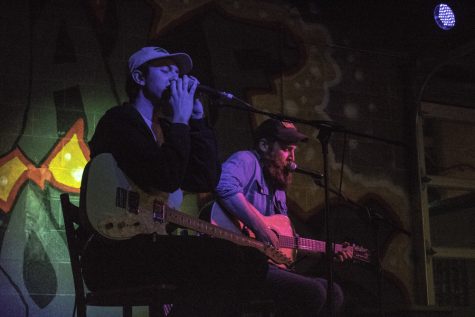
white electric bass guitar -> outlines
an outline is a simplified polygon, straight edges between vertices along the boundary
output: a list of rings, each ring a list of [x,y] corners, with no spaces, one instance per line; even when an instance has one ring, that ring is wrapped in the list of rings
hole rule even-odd
[[[144,192],[129,179],[118,166],[112,155],[107,153],[96,156],[89,164],[86,187],[86,213],[88,220],[95,231],[107,238],[115,240],[122,240],[129,239],[139,234],[152,234],[167,235],[166,225],[169,223],[187,228],[210,236],[227,240],[239,245],[254,247],[263,253],[272,261],[281,265],[290,266],[292,261],[279,250],[261,242],[191,216],[170,207],[166,204],[169,194],[160,192]]]

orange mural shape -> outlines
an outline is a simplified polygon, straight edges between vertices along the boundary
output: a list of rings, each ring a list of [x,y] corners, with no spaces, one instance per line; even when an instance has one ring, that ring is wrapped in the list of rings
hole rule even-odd
[[[83,170],[90,158],[90,152],[84,140],[84,120],[80,117],[69,130],[65,136],[60,139],[51,152],[46,160],[42,163],[40,167],[36,167],[24,154],[18,147],[5,156],[0,158],[0,208],[5,212],[9,212],[15,201],[21,186],[29,179],[38,185],[41,189],[45,188],[46,180],[56,188],[62,191],[74,193],[79,193]]]

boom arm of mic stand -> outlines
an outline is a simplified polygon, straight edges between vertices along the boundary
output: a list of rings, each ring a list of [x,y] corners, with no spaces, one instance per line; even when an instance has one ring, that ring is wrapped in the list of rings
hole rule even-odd
[[[228,104],[224,105],[224,106],[239,110],[244,111],[260,114],[276,119],[285,121],[289,121],[295,123],[299,123],[310,126],[320,129],[329,129],[336,132],[341,132],[349,134],[390,144],[405,147],[409,146],[405,143],[400,141],[392,140],[371,135],[357,132],[349,130],[338,124],[332,121],[324,120],[307,120],[281,114],[273,113],[257,109],[253,106],[245,101],[233,95],[231,100],[237,101],[239,105]]]

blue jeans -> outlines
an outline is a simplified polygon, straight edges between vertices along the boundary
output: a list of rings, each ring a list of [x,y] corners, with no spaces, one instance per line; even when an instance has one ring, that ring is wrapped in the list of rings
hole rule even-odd
[[[327,298],[327,280],[322,278],[316,278],[304,276],[293,272],[281,269],[271,264],[267,273],[266,282],[269,289],[276,304],[277,312],[276,316],[293,316],[306,317],[325,316],[326,309],[325,305]],[[333,286],[333,294],[334,312],[337,312],[342,308],[344,297],[341,287],[334,283]]]

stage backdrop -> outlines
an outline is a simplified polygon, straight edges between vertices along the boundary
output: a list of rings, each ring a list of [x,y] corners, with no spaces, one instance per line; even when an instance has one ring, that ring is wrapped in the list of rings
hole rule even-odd
[[[106,110],[127,100],[124,90],[127,57],[143,45],[157,45],[172,51],[185,51],[193,57],[194,73],[204,84],[228,91],[259,109],[306,119],[335,121],[350,130],[407,144],[409,121],[406,117],[410,82],[406,83],[407,60],[397,55],[352,49],[344,44],[351,40],[314,17],[309,2],[244,0],[240,1],[189,0],[185,1],[80,0],[20,1],[10,0],[2,9],[0,37],[2,74],[0,81],[0,316],[70,316],[73,310],[74,292],[58,195],[66,191],[77,204],[82,171],[90,157],[87,143],[93,134],[97,121]],[[407,147],[334,131],[330,137],[329,160],[332,187],[340,190],[352,201],[363,207],[368,206],[383,219],[374,227],[366,209],[346,203],[332,195],[331,209],[335,219],[335,238],[340,242],[347,240],[374,249],[379,243],[383,268],[383,301],[385,306],[408,305],[414,301],[413,263],[411,257],[411,239],[403,230],[410,231],[410,204],[408,193]],[[206,101],[208,118],[216,131],[222,161],[233,152],[250,146],[251,130],[265,118],[229,108],[231,102],[211,99]],[[289,204],[296,229],[301,235],[322,239],[323,189],[306,176],[295,175],[295,184],[289,192]],[[376,269],[372,266],[355,264],[336,267],[336,279],[346,290],[349,311],[377,306]],[[300,166],[321,170],[323,165],[318,129],[300,124],[299,128],[310,136],[310,141],[299,148],[297,161]],[[206,195],[186,194],[183,211],[197,216],[205,201]],[[304,258],[297,268],[310,275],[321,274],[319,259]],[[117,309],[91,309],[91,316],[113,316]],[[135,310],[136,317],[145,313],[141,310]]]

